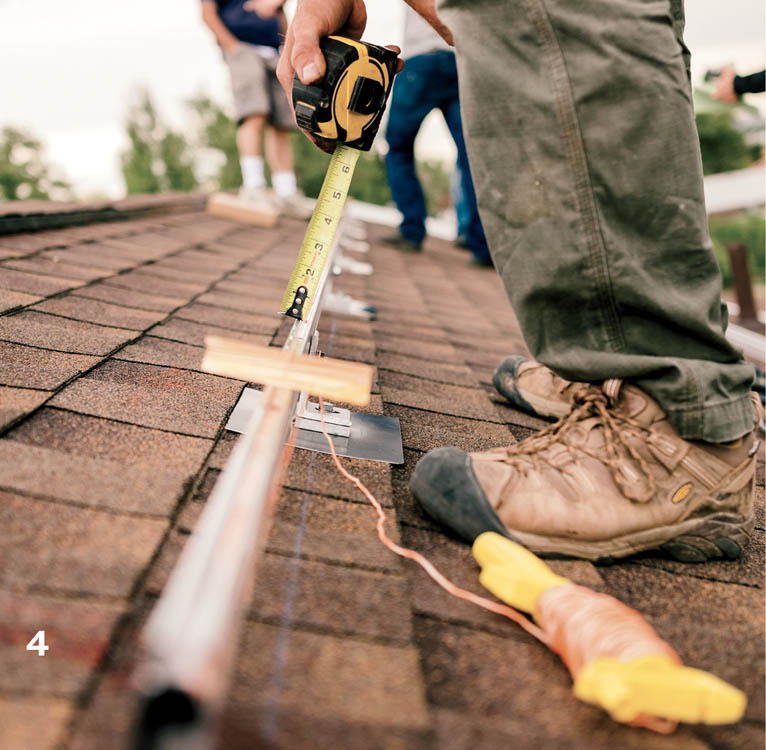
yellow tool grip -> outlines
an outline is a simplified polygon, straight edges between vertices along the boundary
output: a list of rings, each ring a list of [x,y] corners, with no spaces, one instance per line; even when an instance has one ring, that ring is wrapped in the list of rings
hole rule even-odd
[[[480,579],[481,584],[502,600],[515,607],[531,614],[538,620],[537,602],[541,594],[547,589],[569,583],[568,579],[557,575],[538,557],[522,546],[494,532],[485,532],[477,537],[472,548],[474,557],[482,568]]]

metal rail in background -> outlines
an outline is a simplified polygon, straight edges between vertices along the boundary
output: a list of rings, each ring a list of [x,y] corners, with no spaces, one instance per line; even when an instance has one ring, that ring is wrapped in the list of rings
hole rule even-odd
[[[142,697],[133,745],[144,750],[207,750],[213,745],[215,720],[226,695],[244,612],[252,594],[256,566],[263,552],[279,490],[276,480],[280,477],[288,440],[300,402],[305,402],[305,395],[282,388],[266,387],[244,434],[239,438],[142,634],[143,658],[136,672],[136,682]],[[305,321],[295,320],[283,349],[292,353],[306,353],[316,349],[315,333],[330,281],[341,230],[340,226],[322,273],[315,298]]]

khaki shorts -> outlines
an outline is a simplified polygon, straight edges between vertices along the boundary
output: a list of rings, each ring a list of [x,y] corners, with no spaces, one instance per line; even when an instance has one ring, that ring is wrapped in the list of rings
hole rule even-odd
[[[265,115],[269,124],[279,129],[286,130],[295,129],[296,125],[291,107],[284,91],[276,76],[277,57],[270,59],[261,56],[255,46],[247,43],[240,43],[231,54],[223,54],[231,75],[235,112],[235,117],[238,124],[250,116]]]

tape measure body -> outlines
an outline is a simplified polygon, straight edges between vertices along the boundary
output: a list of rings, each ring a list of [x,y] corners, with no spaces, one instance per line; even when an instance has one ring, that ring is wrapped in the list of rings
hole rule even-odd
[[[361,150],[370,150],[378,129],[395,74],[398,56],[391,50],[372,44],[333,35],[322,39],[319,44],[326,61],[326,73],[320,81],[309,85],[303,84],[296,75],[293,82],[292,97],[297,123],[302,129],[328,140],[338,141]]]
[[[359,156],[359,150],[339,144],[333,153],[311,218],[281,306],[280,311],[291,317],[304,319],[314,301],[314,296],[324,267],[328,257],[349,189],[355,166]]]

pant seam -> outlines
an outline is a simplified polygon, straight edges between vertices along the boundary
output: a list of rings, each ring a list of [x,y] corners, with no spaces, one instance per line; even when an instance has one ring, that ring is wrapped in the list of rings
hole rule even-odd
[[[557,117],[561,127],[568,163],[574,175],[574,192],[579,216],[582,223],[587,247],[592,266],[596,274],[596,286],[600,304],[600,313],[604,323],[608,345],[615,351],[625,351],[625,340],[616,305],[608,266],[606,249],[602,234],[589,173],[584,144],[577,120],[577,114],[563,55],[548,13],[543,0],[525,0],[533,24],[536,29],[543,52],[551,70]]]

